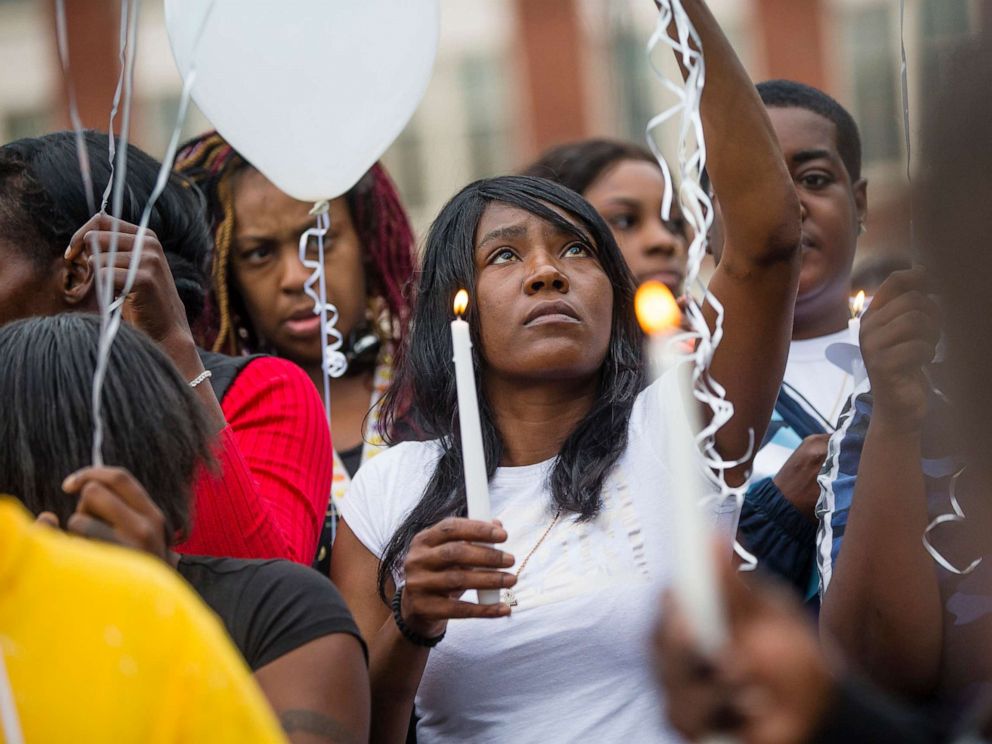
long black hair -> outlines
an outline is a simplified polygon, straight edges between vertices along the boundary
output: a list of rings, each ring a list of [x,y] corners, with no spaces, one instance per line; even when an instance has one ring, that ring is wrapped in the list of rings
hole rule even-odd
[[[46,271],[63,255],[73,234],[92,216],[81,176],[74,132],[61,131],[34,138],[23,138],[0,147],[0,236]],[[207,288],[207,275],[211,246],[203,194],[184,177],[173,173],[151,214],[149,226],[161,243],[189,322],[192,327],[203,311]],[[157,180],[160,162],[130,144],[127,153],[127,175],[121,219],[137,224]],[[97,203],[112,175],[108,155],[108,135],[86,130],[84,137]]]
[[[93,422],[91,402],[101,320],[93,314],[69,313],[16,321],[0,328],[0,459],[0,492],[17,496],[32,513],[54,511],[63,526],[74,511],[76,499],[62,492],[63,478],[90,463]],[[212,466],[209,424],[201,405],[175,368],[149,338],[123,324],[111,349],[103,399],[105,430],[103,449],[107,465],[127,468],[138,480],[164,514],[169,535],[182,535],[186,529],[193,479],[197,466]]]
[[[607,225],[592,207],[575,192],[545,179],[523,176],[507,176],[477,181],[465,188],[444,207],[428,232],[416,293],[417,299],[409,335],[398,356],[395,382],[383,400],[382,420],[388,435],[398,424],[410,424],[426,439],[437,439],[443,451],[421,500],[392,537],[379,568],[378,586],[381,595],[392,570],[400,565],[414,535],[448,516],[465,516],[466,504],[449,324],[452,318],[452,298],[459,288],[475,288],[475,235],[480,218],[491,204],[500,203],[518,207],[589,243],[613,288],[613,313],[610,343],[601,368],[597,400],[590,411],[565,440],[551,472],[549,485],[556,505],[587,520],[595,517],[601,507],[601,490],[605,479],[627,446],[627,426],[634,401],[642,386],[641,335],[633,314],[634,281]],[[476,376],[488,476],[492,477],[502,456],[502,440],[481,384],[482,374]],[[477,307],[471,304],[467,316],[473,339],[473,360],[477,371],[484,365]]]

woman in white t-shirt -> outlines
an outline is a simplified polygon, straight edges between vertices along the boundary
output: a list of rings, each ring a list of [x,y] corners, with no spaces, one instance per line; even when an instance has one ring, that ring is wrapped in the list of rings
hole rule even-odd
[[[658,593],[671,574],[671,490],[661,412],[666,377],[641,392],[640,335],[633,316],[633,281],[607,225],[579,195],[542,178],[502,177],[470,184],[441,211],[427,239],[410,337],[399,355],[395,385],[384,401],[387,427],[403,411],[428,441],[400,443],[362,468],[342,505],[343,519],[333,554],[332,577],[344,595],[370,647],[373,741],[402,742],[416,697],[419,741],[675,741],[662,716],[646,645]],[[724,337],[710,369],[736,407],[736,417],[718,433],[716,446],[728,459],[743,455],[768,422],[785,364],[798,269],[800,222],[798,202],[765,112],[744,70],[701,0],[683,0],[707,50],[707,92],[703,99],[711,178],[721,198],[727,236],[725,254],[709,288],[725,307]],[[452,297],[467,287],[479,397],[495,524],[467,520],[450,337]],[[507,589],[500,604],[477,605],[472,589]],[[730,475],[743,481],[746,463]]]

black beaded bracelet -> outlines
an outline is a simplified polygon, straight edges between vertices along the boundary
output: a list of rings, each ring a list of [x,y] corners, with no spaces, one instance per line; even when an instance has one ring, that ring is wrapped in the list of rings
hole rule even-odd
[[[399,630],[405,639],[414,645],[431,648],[441,642],[445,636],[445,631],[437,636],[430,638],[422,636],[411,629],[402,618],[401,606],[403,586],[400,586],[395,593],[391,603],[393,618]]]

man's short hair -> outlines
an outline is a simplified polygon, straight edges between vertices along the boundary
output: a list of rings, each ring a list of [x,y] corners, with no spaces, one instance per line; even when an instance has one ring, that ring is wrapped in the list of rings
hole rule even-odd
[[[756,87],[765,106],[771,108],[801,108],[819,115],[833,123],[836,127],[837,149],[852,181],[856,182],[861,178],[862,158],[862,148],[860,135],[857,125],[849,112],[833,98],[817,88],[795,81],[778,79],[759,83]]]

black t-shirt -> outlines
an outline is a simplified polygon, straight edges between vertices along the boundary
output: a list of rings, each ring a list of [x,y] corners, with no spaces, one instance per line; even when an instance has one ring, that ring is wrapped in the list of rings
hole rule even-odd
[[[287,653],[318,638],[335,633],[347,633],[358,639],[367,654],[358,629],[342,597],[330,581],[308,567],[284,559],[254,560],[183,555],[179,560],[178,571],[222,621],[232,639],[251,669],[255,671]]]

